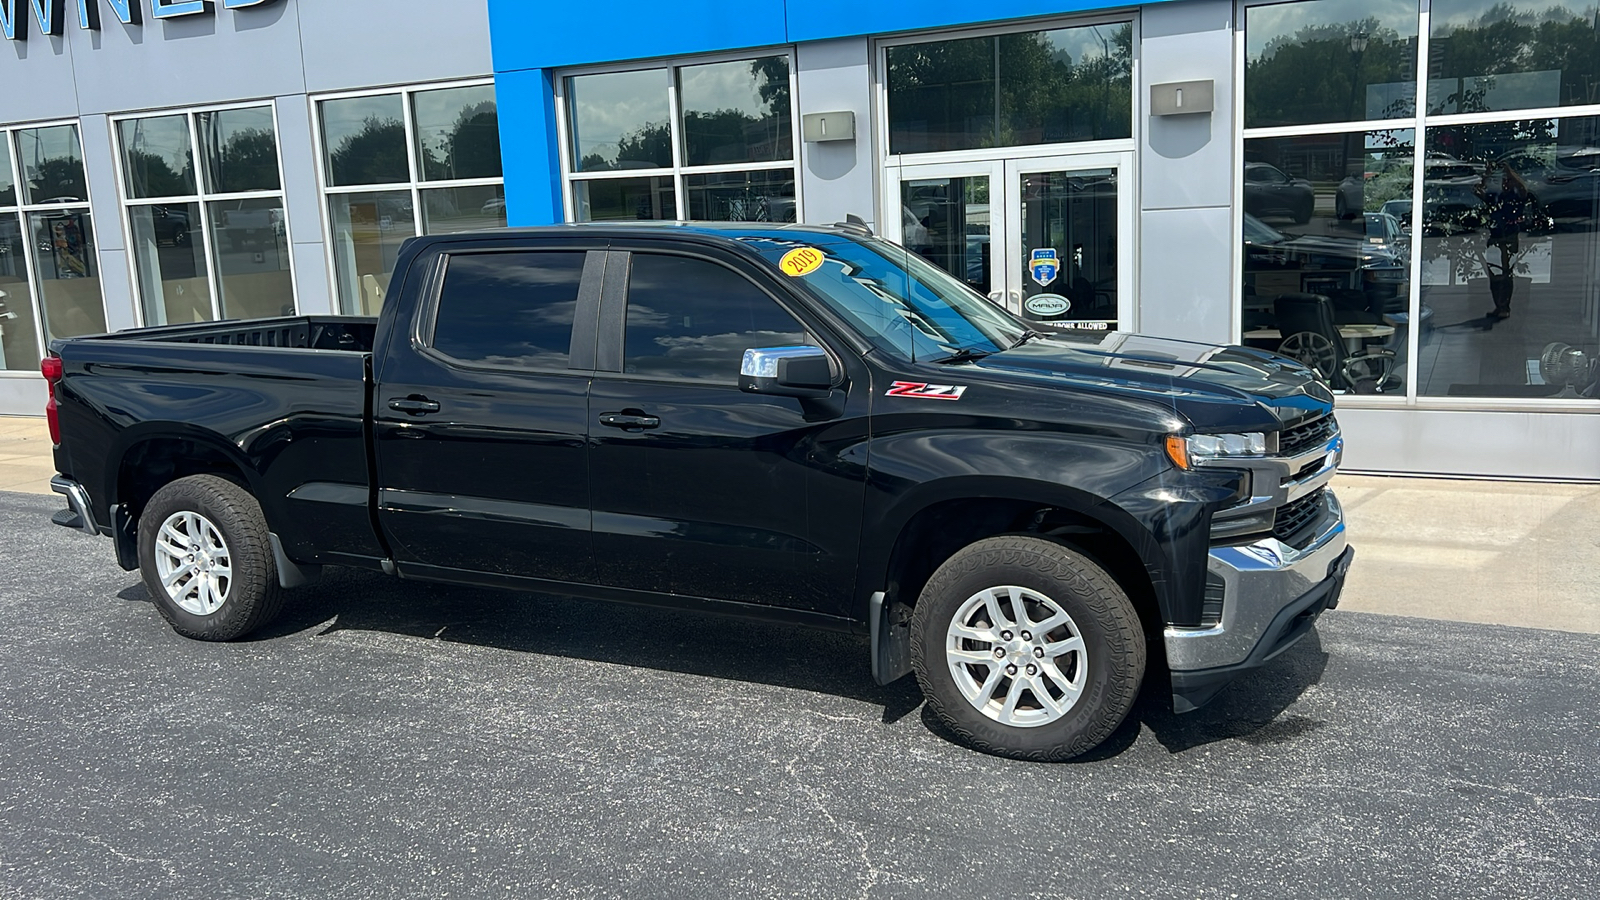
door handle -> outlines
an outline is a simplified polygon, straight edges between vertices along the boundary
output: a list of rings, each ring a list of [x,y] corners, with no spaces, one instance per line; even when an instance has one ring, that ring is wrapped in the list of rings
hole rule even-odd
[[[649,429],[659,427],[660,419],[654,416],[612,413],[607,413],[599,416],[599,422],[603,425],[625,429]]]
[[[421,415],[439,411],[440,404],[424,397],[412,396],[413,397],[390,399],[387,404],[390,409],[414,415]]]

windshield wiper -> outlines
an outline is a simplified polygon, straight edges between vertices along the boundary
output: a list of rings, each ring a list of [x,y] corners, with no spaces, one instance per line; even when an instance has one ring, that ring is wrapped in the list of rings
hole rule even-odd
[[[951,355],[932,361],[938,364],[952,364],[979,360],[991,355],[991,351],[978,350],[971,348],[962,348]]]
[[[1014,349],[1021,346],[1031,340],[1037,338],[1046,337],[1045,333],[1032,330],[1026,330],[1015,342],[1010,349]]]

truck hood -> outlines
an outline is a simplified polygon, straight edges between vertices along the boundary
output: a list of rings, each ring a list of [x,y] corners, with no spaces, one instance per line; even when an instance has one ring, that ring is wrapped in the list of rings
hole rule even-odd
[[[1137,395],[1161,405],[1168,405],[1202,430],[1287,427],[1308,417],[1327,413],[1333,406],[1333,393],[1311,370],[1297,362],[1268,352],[1237,346],[1220,346],[1120,332],[1088,335],[1062,333],[1034,339],[1014,349],[995,353],[971,363],[975,371],[1047,381],[1051,387]]]

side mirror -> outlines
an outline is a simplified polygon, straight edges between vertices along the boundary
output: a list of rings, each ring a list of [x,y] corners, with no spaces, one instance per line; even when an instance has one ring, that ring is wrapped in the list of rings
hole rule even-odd
[[[805,345],[799,346],[747,349],[742,360],[739,382],[740,389],[746,392],[795,397],[825,397],[829,395],[833,380],[833,373],[826,353],[820,347]]]

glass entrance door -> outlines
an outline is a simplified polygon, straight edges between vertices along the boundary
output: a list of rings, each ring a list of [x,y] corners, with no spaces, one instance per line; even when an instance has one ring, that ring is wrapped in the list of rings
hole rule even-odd
[[[1101,331],[1133,328],[1132,250],[1131,154],[1114,153],[891,167],[884,233],[1013,312],[1048,329]]]

